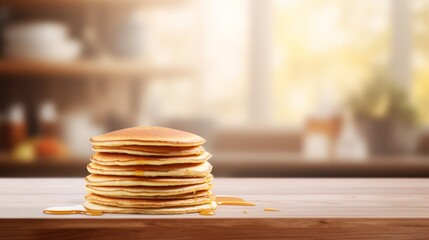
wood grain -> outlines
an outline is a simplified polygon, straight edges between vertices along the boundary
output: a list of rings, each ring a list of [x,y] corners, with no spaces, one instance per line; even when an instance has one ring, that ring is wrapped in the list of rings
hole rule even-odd
[[[260,238],[277,239],[396,239],[426,239],[429,234],[429,179],[215,179],[215,193],[221,195],[234,195],[255,203],[256,207],[219,206],[215,216],[201,216],[197,214],[162,216],[108,214],[98,217],[79,215],[56,216],[43,214],[42,210],[47,207],[74,205],[83,202],[84,184],[83,179],[69,179],[53,178],[51,179],[0,179],[0,239],[11,239],[23,237],[46,239],[72,239],[83,238],[100,239],[131,238],[147,239],[156,237],[161,238],[186,239],[217,239],[225,237],[229,239],[256,239]],[[266,212],[262,210],[267,207],[278,208],[281,212]]]

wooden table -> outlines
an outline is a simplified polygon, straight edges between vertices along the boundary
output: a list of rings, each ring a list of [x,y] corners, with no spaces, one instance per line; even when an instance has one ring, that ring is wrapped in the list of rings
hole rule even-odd
[[[154,237],[176,239],[254,239],[258,238],[285,239],[412,239],[429,239],[429,179],[251,179],[215,179],[215,193],[221,195],[232,195],[242,197],[258,205],[253,207],[219,206],[215,216],[201,216],[197,214],[162,216],[106,214],[98,217],[79,215],[69,215],[59,216],[42,214],[42,210],[47,207],[75,205],[83,202],[84,190],[84,179],[59,178],[43,179],[10,179],[0,179],[0,239],[11,239],[23,237],[46,239],[80,239],[84,238],[99,239],[153,239]],[[266,207],[282,209],[278,212],[263,211]]]

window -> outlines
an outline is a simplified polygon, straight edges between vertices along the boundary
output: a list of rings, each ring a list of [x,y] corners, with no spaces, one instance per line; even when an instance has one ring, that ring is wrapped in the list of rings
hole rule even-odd
[[[341,107],[347,102],[349,96],[359,91],[380,71],[405,80],[410,88],[415,105],[423,122],[429,122],[429,49],[427,43],[429,39],[429,0],[406,1],[396,0],[292,0],[246,1],[208,0],[196,3],[200,10],[201,29],[194,28],[194,34],[201,35],[200,44],[186,48],[195,50],[201,73],[199,77],[202,81],[181,83],[156,83],[164,101],[153,100],[158,103],[156,107],[162,118],[170,118],[195,115],[208,117],[220,125],[253,125],[255,119],[262,118],[262,125],[289,127],[301,127],[305,119],[315,108],[322,95],[327,95]]]
[[[413,46],[412,50],[413,62],[413,86],[412,90],[414,103],[419,114],[422,124],[429,124],[429,48],[429,44],[428,46],[429,38],[429,0],[418,0],[416,1],[412,1],[412,28]]]
[[[388,63],[390,30],[389,18],[389,1],[333,0],[303,0],[299,1],[291,0],[275,0],[273,10],[273,69],[273,75],[272,103],[274,107],[272,118],[273,122],[287,125],[298,126],[302,124],[304,119],[314,107],[320,96],[324,92],[340,103],[344,102],[345,97],[362,87],[365,81],[369,79],[377,68],[386,67]]]

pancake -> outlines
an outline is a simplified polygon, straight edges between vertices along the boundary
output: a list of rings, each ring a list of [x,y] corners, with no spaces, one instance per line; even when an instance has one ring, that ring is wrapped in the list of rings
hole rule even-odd
[[[201,197],[209,197],[213,195],[211,192],[212,191],[203,190],[202,191],[198,191],[194,193],[188,193],[176,195],[166,196],[141,196],[137,197],[129,196],[125,197],[119,196],[112,196],[99,194],[97,195],[103,196],[117,198],[129,198],[148,199],[158,199],[162,200],[181,199],[185,199]],[[94,192],[90,192],[95,194],[97,194]]]
[[[201,151],[201,149],[197,146],[178,147],[164,146],[152,146],[132,145],[111,146],[104,146],[92,145],[96,148],[111,148],[115,149],[134,150],[147,152],[158,153],[167,153],[174,152],[187,151],[198,150],[197,152]]]
[[[155,157],[139,156],[126,154],[104,153],[96,153],[91,157],[91,161],[103,165],[117,165],[121,166],[132,165],[164,165],[169,164],[192,163],[201,163],[206,161],[210,159],[212,155],[208,152],[204,152],[203,154],[197,156],[177,157]]]
[[[194,193],[198,191],[209,190],[213,187],[211,183],[202,183],[200,184],[180,186],[161,187],[133,186],[128,186],[124,187],[120,186],[119,187],[105,186],[87,186],[87,192],[96,194],[104,196],[117,197],[123,198],[132,197],[132,198],[139,197],[162,196],[172,196],[184,194],[189,193]]]
[[[205,139],[195,134],[183,131],[168,128],[160,127],[134,127],[132,128],[128,128],[111,132],[94,137],[90,139],[91,143],[96,146],[115,146],[132,145],[155,146],[178,146],[182,147],[189,146],[197,146],[201,145],[205,143]]]
[[[129,145],[127,146],[117,146],[113,147],[103,146],[94,146],[93,145],[92,150],[96,152],[109,153],[122,153],[134,155],[145,156],[185,156],[200,155],[204,152],[204,148],[200,146],[191,148],[186,150],[169,151],[161,152],[160,150],[156,150],[154,151],[149,148],[145,148],[145,147],[142,148],[137,145]]]
[[[213,201],[210,203],[200,205],[181,207],[159,208],[148,209],[144,208],[127,208],[108,206],[92,203],[87,201],[82,205],[88,209],[101,211],[105,213],[133,214],[155,214],[159,215],[164,214],[176,214],[197,213],[206,210],[215,209],[217,204]]]
[[[153,199],[119,198],[107,197],[89,193],[85,197],[89,202],[103,205],[119,207],[128,208],[158,208],[173,207],[190,206],[206,204],[211,203],[215,198],[213,195],[208,197],[200,197],[185,199],[170,199],[166,200],[162,199]]]
[[[131,176],[154,177],[206,177],[210,173],[212,169],[212,165],[207,162],[196,164],[179,164],[161,165],[155,166],[151,165],[135,166],[124,166],[102,165],[93,162],[87,165],[88,171],[93,174],[107,175],[124,176]]]
[[[213,180],[213,175],[210,174],[205,177],[197,178],[182,178],[160,177],[147,177],[117,176],[99,175],[93,174],[89,174],[85,179],[87,185],[92,186],[176,186],[197,184],[202,183],[209,182]]]

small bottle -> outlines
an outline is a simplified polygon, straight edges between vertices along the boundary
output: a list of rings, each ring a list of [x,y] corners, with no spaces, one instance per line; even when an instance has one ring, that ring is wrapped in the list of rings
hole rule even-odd
[[[366,143],[363,138],[359,132],[353,119],[351,114],[347,113],[344,117],[344,121],[343,126],[338,137],[336,145],[335,154],[336,158],[347,160],[366,160],[368,153],[368,148]]]
[[[8,149],[8,121],[6,115],[7,114],[0,113],[0,155],[6,153]]]
[[[7,150],[11,151],[15,148],[20,144],[26,140],[27,136],[27,125],[25,117],[25,112],[24,108],[22,104],[17,103],[17,104],[12,105],[9,111],[8,118],[7,131],[8,135]]]
[[[341,126],[341,119],[339,113],[339,107],[333,96],[332,92],[331,92],[326,89],[322,91],[319,97],[317,105],[307,118],[306,122],[303,146],[303,154],[306,159],[313,160],[328,160],[333,156],[334,144]]]
[[[38,114],[39,122],[40,133],[37,138],[36,145],[36,152],[39,159],[46,160],[62,160],[66,158],[67,152],[65,145],[62,142],[59,135],[59,131],[57,113],[55,106],[53,102],[47,101],[42,104],[39,109],[39,116]]]
[[[40,132],[42,137],[57,137],[58,135],[57,112],[55,106],[53,102],[47,101],[42,104],[39,110],[39,120]]]

